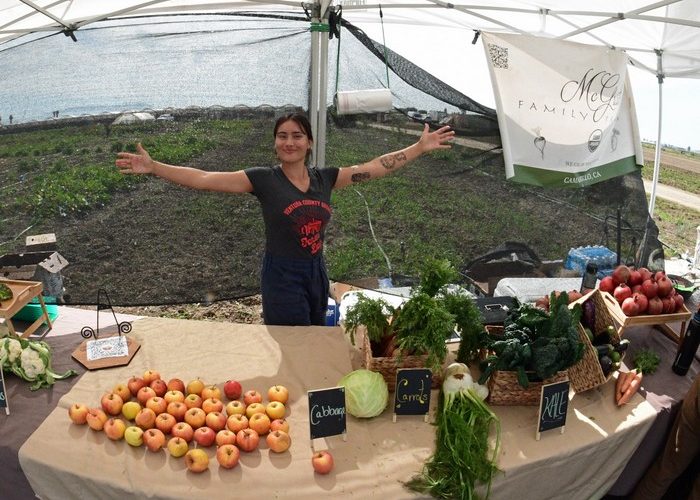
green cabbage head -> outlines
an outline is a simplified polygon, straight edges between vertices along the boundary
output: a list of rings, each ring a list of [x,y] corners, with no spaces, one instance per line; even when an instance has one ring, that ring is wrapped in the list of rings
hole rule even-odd
[[[364,369],[358,369],[347,374],[339,381],[338,385],[345,387],[346,410],[350,414],[359,418],[369,418],[374,417],[382,413],[387,406],[389,397],[388,387],[382,375],[379,373]]]

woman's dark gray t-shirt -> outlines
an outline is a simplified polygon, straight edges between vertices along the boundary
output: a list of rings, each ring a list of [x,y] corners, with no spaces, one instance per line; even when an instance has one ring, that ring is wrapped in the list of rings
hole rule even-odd
[[[305,259],[322,255],[325,228],[331,217],[330,195],[339,171],[337,167],[328,167],[321,169],[307,166],[310,180],[309,188],[305,193],[299,190],[286,176],[279,165],[272,167],[257,167],[246,169],[245,173],[253,186],[252,194],[256,196],[261,204],[266,234],[266,252],[276,256]]]

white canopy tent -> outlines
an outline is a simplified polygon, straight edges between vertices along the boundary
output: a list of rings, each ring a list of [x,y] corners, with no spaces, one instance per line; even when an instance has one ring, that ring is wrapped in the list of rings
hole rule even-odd
[[[75,33],[85,26],[99,21],[139,16],[157,16],[166,14],[260,12],[308,14],[312,23],[312,80],[310,113],[317,139],[315,153],[317,164],[323,165],[325,160],[325,116],[327,96],[328,37],[325,32],[329,14],[341,10],[345,19],[365,29],[380,22],[380,7],[384,25],[409,26],[420,40],[421,30],[440,29],[463,32],[464,40],[470,40],[480,31],[528,34],[592,44],[599,44],[626,51],[631,65],[656,77],[659,83],[657,145],[662,144],[663,84],[665,78],[700,78],[700,0],[664,0],[651,3],[647,0],[591,0],[571,8],[563,1],[491,0],[470,3],[460,0],[449,2],[438,0],[384,0],[381,4],[360,0],[316,0],[306,3],[278,0],[241,0],[233,2],[211,2],[204,0],[107,0],[96,2],[89,0],[0,0],[0,50],[25,35],[32,33],[63,34],[75,39]],[[653,214],[660,164],[660,148],[656,147],[653,184],[649,209]],[[434,50],[441,52],[459,50],[440,44],[440,40],[426,38],[426,43],[435,44]]]

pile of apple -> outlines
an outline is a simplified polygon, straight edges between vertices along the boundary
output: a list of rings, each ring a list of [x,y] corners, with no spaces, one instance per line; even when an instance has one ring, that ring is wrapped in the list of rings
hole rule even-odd
[[[100,407],[90,407],[81,403],[71,404],[68,414],[74,424],[86,424],[95,431],[103,431],[108,438],[115,441],[124,439],[131,446],[138,447],[145,445],[152,453],[166,449],[174,458],[185,457],[186,468],[193,472],[203,472],[209,468],[209,456],[202,448],[217,445],[216,458],[221,468],[232,469],[239,463],[240,451],[250,452],[258,447],[261,437],[265,435],[268,447],[272,452],[283,453],[290,447],[289,422],[285,419],[289,390],[281,385],[273,385],[267,392],[268,403],[264,405],[262,394],[253,388],[244,392],[239,381],[229,380],[223,384],[223,393],[229,401],[224,403],[221,389],[215,385],[208,385],[198,378],[186,384],[176,377],[166,382],[156,370],[146,370],[142,377],[133,376],[125,383],[118,383],[100,398]],[[196,443],[190,448],[190,442]]]
[[[684,301],[682,295],[678,294],[671,281],[662,270],[654,273],[643,267],[637,269],[623,265],[619,265],[614,269],[612,274],[601,279],[598,286],[600,290],[612,294],[620,305],[623,312],[626,316],[669,314],[677,312],[683,309]]]

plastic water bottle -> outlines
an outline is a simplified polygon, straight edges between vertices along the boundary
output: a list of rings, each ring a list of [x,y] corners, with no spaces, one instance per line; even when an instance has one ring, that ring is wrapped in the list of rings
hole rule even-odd
[[[682,376],[686,375],[691,365],[700,344],[700,307],[692,318],[686,330],[685,335],[678,350],[676,357],[672,366],[672,370],[677,374]]]

